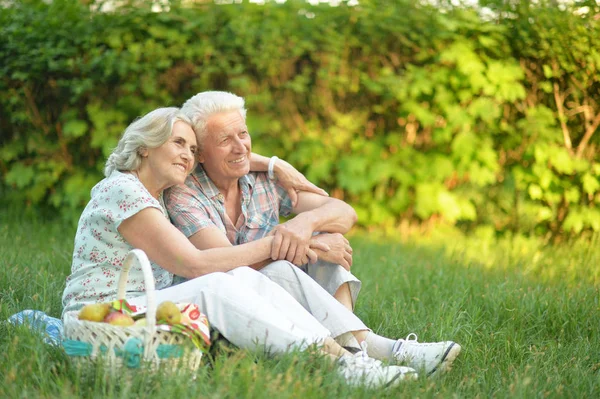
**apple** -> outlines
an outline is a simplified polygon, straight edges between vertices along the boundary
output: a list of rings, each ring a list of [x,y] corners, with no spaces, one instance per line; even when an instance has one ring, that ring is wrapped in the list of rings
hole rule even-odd
[[[104,319],[104,323],[105,322],[112,325],[124,327],[132,326],[135,322],[131,316],[117,311],[113,311],[108,314]]]

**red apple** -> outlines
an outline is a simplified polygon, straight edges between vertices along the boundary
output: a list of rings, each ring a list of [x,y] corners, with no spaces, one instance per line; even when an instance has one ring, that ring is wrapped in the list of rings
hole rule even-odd
[[[112,325],[124,327],[132,326],[135,323],[132,317],[126,314],[117,311],[113,311],[104,318],[104,322]]]

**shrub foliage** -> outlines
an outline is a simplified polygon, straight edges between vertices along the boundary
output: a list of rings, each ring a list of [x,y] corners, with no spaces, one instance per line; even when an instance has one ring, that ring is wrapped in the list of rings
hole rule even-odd
[[[362,224],[393,228],[403,221],[413,223],[442,221],[470,228],[485,224],[496,229],[557,236],[600,230],[600,132],[600,9],[594,0],[560,8],[544,2],[487,1],[487,12],[461,6],[434,7],[407,0],[361,0],[359,6],[313,6],[301,1],[264,4],[170,4],[159,13],[146,2],[131,2],[114,9],[101,2],[20,0],[0,9],[0,174],[3,198],[75,215],[87,201],[90,189],[102,176],[103,163],[129,121],[158,106],[182,104],[189,96],[204,90],[228,90],[246,97],[254,150],[287,158],[316,182],[356,206]]]

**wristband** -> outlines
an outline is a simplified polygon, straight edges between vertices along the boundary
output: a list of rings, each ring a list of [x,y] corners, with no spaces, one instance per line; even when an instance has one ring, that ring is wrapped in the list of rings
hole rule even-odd
[[[277,156],[272,156],[270,159],[268,166],[268,178],[271,180],[275,180],[274,169],[275,162],[279,159]]]

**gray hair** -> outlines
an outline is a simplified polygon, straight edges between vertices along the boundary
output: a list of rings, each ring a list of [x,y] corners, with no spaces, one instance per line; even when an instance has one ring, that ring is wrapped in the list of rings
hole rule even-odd
[[[108,158],[105,165],[104,173],[106,177],[110,176],[114,170],[125,171],[130,171],[138,169],[142,160],[142,153],[144,149],[161,147],[171,136],[173,127],[176,121],[181,121],[191,126],[191,122],[188,117],[183,114],[179,108],[173,107],[158,108],[137,119],[127,127],[117,145]]]
[[[209,118],[214,115],[222,112],[239,111],[243,118],[246,119],[246,110],[244,106],[245,102],[243,98],[229,92],[219,91],[209,91],[196,94],[185,102],[180,110],[190,119],[197,138],[198,149],[202,149],[204,140],[207,133],[206,125]]]

